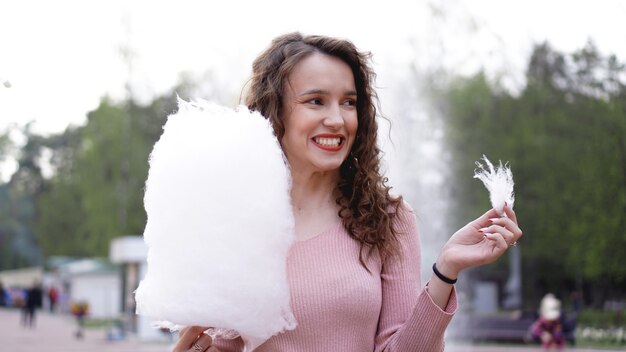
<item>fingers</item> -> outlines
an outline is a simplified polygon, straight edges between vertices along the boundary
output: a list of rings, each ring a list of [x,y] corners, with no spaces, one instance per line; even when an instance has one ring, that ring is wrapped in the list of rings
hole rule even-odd
[[[210,346],[212,342],[209,336],[202,333],[208,328],[206,327],[192,326],[182,328],[179,333],[179,339],[174,347],[173,352],[183,352],[190,351],[192,345],[196,342],[202,340],[201,343],[205,343],[201,345],[205,350]],[[207,344],[207,339],[204,338],[205,336],[209,338],[208,342]]]
[[[497,218],[501,217],[495,209],[491,209],[470,223],[477,229],[478,229],[487,225],[489,219],[493,218]],[[505,204],[504,209],[506,217],[510,218],[513,222],[517,223],[516,215],[512,208],[507,204]]]
[[[186,334],[187,331],[191,328],[193,327],[190,326],[186,326],[182,327],[179,331],[179,337],[180,337]]]
[[[201,334],[201,336],[194,343],[190,348],[190,351],[196,352],[205,351],[212,345],[212,339],[209,335],[205,334]]]
[[[504,211],[507,217],[511,219],[516,223],[517,223],[517,220],[516,215],[512,208],[507,204],[505,202]]]
[[[505,227],[504,226],[496,225],[494,223],[494,225],[480,229],[479,232],[481,232],[485,234],[489,233],[492,234],[501,234],[507,244],[511,244],[516,241],[515,240],[515,235]]]
[[[523,234],[517,223],[516,215],[512,208],[507,204],[505,204],[504,209],[506,216],[500,217],[494,209],[491,209],[475,220],[470,223],[474,228],[483,233],[497,233],[501,234],[509,245],[513,245],[521,238]]]
[[[494,241],[499,252],[498,256],[504,252],[508,247],[508,245],[502,235],[498,233],[485,233],[485,237],[490,240]],[[494,260],[498,257],[496,257],[491,260]]]
[[[495,209],[490,209],[485,213],[478,218],[471,222],[470,221],[470,225],[474,227],[477,230],[490,225],[489,219],[500,217]]]
[[[518,226],[512,219],[503,217],[504,218],[492,218],[488,220],[492,225],[483,229],[479,230],[483,232],[498,233],[502,234],[508,244],[511,245],[519,240],[519,239],[523,234],[521,230]]]

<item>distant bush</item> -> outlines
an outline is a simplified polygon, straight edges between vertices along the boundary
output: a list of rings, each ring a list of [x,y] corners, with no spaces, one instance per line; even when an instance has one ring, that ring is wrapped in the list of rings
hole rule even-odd
[[[608,328],[579,327],[576,331],[576,339],[578,344],[583,345],[618,346],[626,346],[626,327]]]
[[[576,341],[581,345],[612,346],[626,346],[626,322],[623,310],[582,310],[578,317],[578,327],[576,330]]]
[[[599,310],[585,309],[580,312],[578,316],[578,326],[608,329],[609,328],[618,328],[620,327],[626,329],[626,325],[625,312],[620,310],[616,311],[608,310]]]

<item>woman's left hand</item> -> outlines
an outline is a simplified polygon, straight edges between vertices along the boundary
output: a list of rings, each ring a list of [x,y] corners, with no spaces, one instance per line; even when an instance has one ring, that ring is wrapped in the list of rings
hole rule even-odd
[[[504,210],[506,217],[500,217],[495,209],[491,209],[480,217],[469,223],[454,234],[443,247],[436,264],[440,272],[449,277],[456,278],[461,271],[473,267],[493,262],[501,256],[510,246],[514,246],[523,234],[517,223],[516,213],[506,204]]]

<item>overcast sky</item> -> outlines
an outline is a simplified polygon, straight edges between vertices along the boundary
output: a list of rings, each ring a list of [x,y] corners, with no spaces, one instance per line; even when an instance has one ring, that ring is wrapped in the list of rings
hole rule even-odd
[[[83,124],[87,112],[95,108],[104,94],[119,98],[124,97],[124,83],[129,79],[138,98],[145,100],[165,91],[177,83],[180,72],[188,72],[198,77],[210,71],[211,79],[219,83],[226,94],[237,94],[250,73],[251,60],[277,35],[295,30],[308,34],[324,34],[350,38],[360,49],[372,51],[382,84],[388,84],[412,63],[421,68],[441,65],[467,73],[484,66],[489,72],[505,72],[513,83],[520,83],[532,43],[548,40],[559,50],[571,51],[582,47],[589,37],[594,40],[603,53],[617,53],[623,62],[626,56],[626,6],[622,0],[552,0],[496,1],[478,0],[420,1],[393,0],[381,1],[348,1],[328,0],[306,1],[190,1],[107,0],[73,1],[20,0],[0,2],[0,132],[10,125],[36,121],[35,130],[44,133],[60,132],[70,124]],[[132,55],[130,72],[120,53],[123,46],[131,47]]]

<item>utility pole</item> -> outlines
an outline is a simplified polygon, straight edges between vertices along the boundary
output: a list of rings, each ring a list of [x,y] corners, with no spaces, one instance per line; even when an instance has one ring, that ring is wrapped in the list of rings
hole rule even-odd
[[[519,246],[515,246],[509,249],[509,268],[510,272],[505,288],[506,295],[503,304],[504,308],[514,310],[522,308],[522,278],[521,255]]]
[[[133,54],[131,44],[131,15],[128,14],[123,17],[122,22],[125,32],[125,43],[120,46],[120,54],[126,66],[127,74],[125,85],[125,101],[124,114],[122,124],[120,154],[120,175],[121,179],[118,188],[118,218],[121,231],[127,232],[128,216],[128,203],[130,187],[130,155],[132,151],[130,140],[132,126],[131,122],[132,114],[133,96],[131,83],[133,67],[132,63],[133,59]]]
[[[120,181],[118,184],[118,212],[119,228],[122,232],[117,235],[122,236],[128,234],[128,215],[130,184],[130,163],[132,150],[131,143],[133,99],[133,94],[131,85],[133,69],[133,59],[134,55],[131,44],[132,24],[130,11],[122,19],[122,23],[125,33],[125,41],[119,48],[120,54],[127,70],[127,75],[125,85],[125,102],[123,110],[120,153]],[[127,323],[126,330],[133,332],[137,332],[137,318],[135,314],[135,303],[133,293],[137,286],[139,278],[138,279],[137,263],[125,265],[122,274],[122,292],[121,309],[126,315]]]

